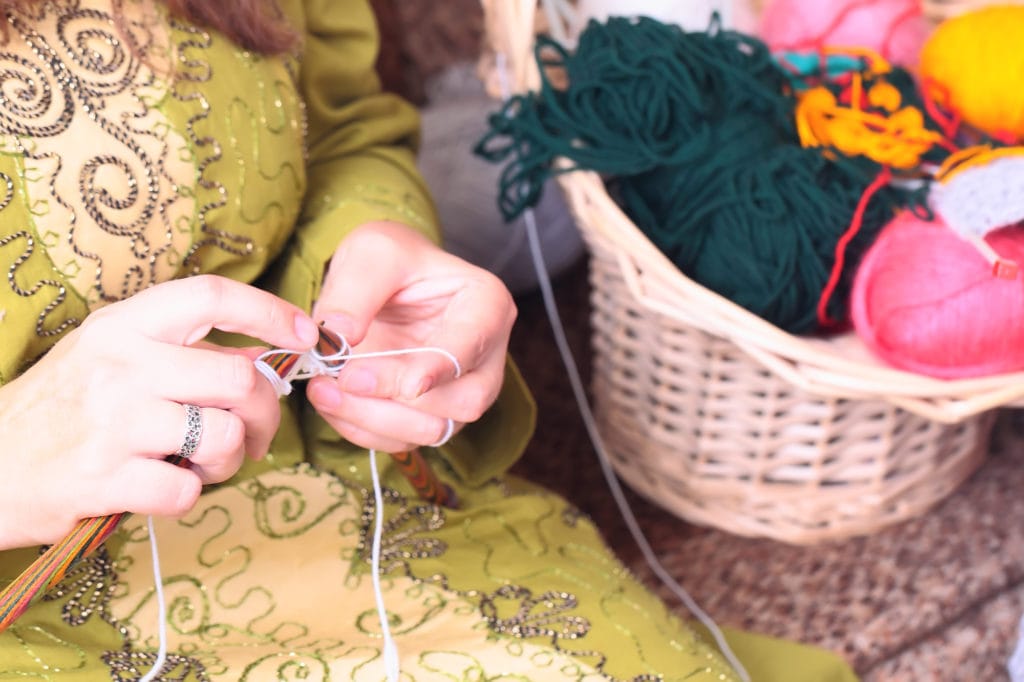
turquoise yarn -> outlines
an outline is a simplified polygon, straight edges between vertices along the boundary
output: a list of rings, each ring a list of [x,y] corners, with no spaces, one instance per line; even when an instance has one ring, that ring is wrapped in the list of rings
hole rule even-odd
[[[609,190],[636,224],[686,275],[791,333],[805,333],[817,330],[816,305],[833,267],[837,242],[850,223],[861,194],[882,169],[866,158],[847,158],[829,151],[801,148],[794,124],[795,99],[787,75],[757,38],[719,28],[715,21],[707,32],[689,32],[650,19],[611,18],[607,23],[590,22],[573,54],[548,37],[537,40],[536,55],[543,68],[541,91],[515,97],[489,119],[490,131],[475,147],[480,156],[504,164],[499,187],[499,209],[510,220],[537,201],[544,182],[555,173],[554,159],[569,159],[571,169],[595,170],[607,177]],[[858,258],[896,211],[912,199],[912,193],[886,186],[869,203],[862,228],[847,249],[843,276],[828,308],[832,317],[845,320],[848,292]]]

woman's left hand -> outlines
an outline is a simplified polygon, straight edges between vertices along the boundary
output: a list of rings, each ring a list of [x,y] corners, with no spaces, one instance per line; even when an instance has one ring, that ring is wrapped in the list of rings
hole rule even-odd
[[[332,258],[313,317],[346,338],[356,352],[385,351],[429,346],[445,349],[459,361],[459,375],[450,359],[437,352],[420,352],[385,358],[357,359],[348,363],[337,378],[319,377],[310,381],[306,392],[314,408],[347,440],[363,447],[393,452],[439,443],[449,434],[449,418],[454,422],[456,432],[463,424],[477,420],[497,398],[502,384],[507,344],[517,310],[510,294],[497,277],[446,252],[409,227],[394,222],[374,222],[359,227],[344,239]]]

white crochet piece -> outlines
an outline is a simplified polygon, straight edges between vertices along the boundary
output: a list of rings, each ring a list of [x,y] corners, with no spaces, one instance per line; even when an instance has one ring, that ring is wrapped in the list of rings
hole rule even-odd
[[[980,237],[995,229],[1016,224],[1024,221],[1024,155],[997,158],[985,165],[965,169],[955,174],[946,181],[933,184],[930,194],[930,202],[932,207],[954,231],[967,238]]]

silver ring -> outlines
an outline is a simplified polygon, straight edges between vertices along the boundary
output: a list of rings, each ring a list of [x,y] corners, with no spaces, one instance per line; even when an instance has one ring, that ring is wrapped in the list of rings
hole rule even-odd
[[[193,404],[184,404],[186,416],[186,426],[183,444],[175,454],[186,459],[191,458],[197,450],[202,436],[203,428],[203,424],[201,408]]]

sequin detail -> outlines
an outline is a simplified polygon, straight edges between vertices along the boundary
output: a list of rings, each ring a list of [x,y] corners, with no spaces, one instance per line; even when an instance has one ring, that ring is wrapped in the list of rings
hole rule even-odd
[[[590,629],[590,623],[584,618],[566,613],[578,606],[578,599],[570,593],[548,592],[535,596],[529,588],[509,585],[481,598],[481,611],[492,630],[499,633],[517,637],[539,637],[550,638],[553,643],[561,639],[577,639],[585,636]],[[507,607],[502,607],[501,602],[509,602],[515,612],[507,613]]]
[[[106,653],[101,657],[109,668],[112,682],[136,682],[156,664],[157,653],[145,651],[139,652],[126,650]],[[187,680],[197,682],[209,682],[210,678],[201,663],[194,659],[176,654],[169,654],[157,678],[162,682],[183,682]]]
[[[445,526],[446,519],[445,511],[441,506],[416,501],[412,505],[407,497],[392,489],[385,489],[382,494],[386,507],[397,507],[397,511],[390,514],[388,519],[384,522],[381,549],[381,573],[385,574],[395,567],[401,566],[410,560],[441,556],[447,550],[447,543],[429,534]],[[372,494],[362,489],[361,529],[356,552],[363,562],[370,563],[371,527],[375,512]]]

